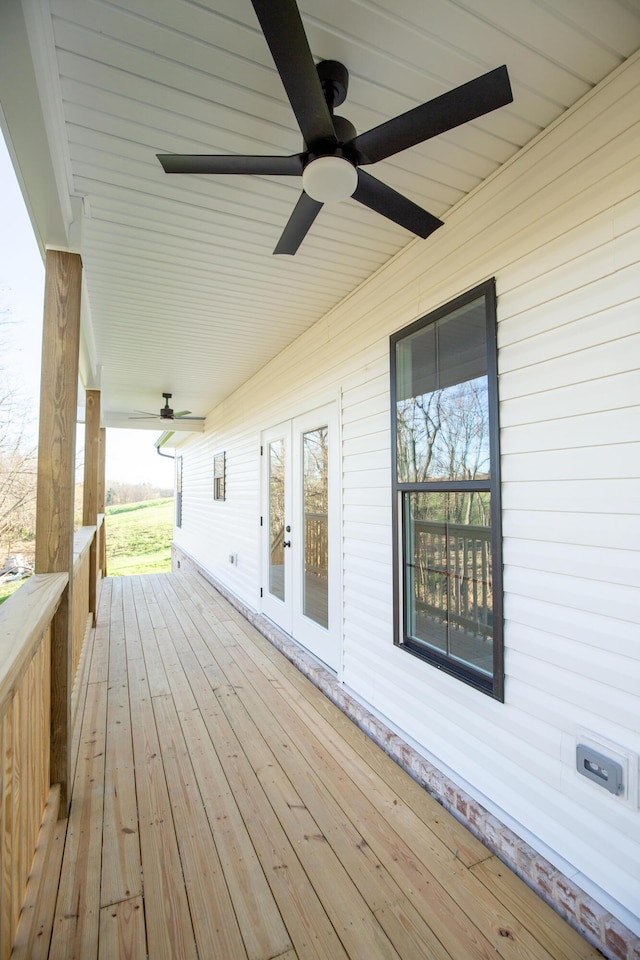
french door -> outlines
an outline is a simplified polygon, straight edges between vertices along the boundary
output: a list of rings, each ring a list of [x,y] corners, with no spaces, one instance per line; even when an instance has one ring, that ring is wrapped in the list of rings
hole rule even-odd
[[[262,438],[263,489],[262,498],[263,576],[262,611],[332,669],[338,670],[340,650],[339,486],[337,419],[335,405],[332,404],[278,425],[264,432]]]

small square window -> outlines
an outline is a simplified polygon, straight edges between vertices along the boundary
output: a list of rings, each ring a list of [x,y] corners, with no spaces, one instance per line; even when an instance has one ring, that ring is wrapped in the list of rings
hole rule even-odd
[[[213,490],[214,500],[225,500],[225,453],[223,452],[214,456],[214,467]]]

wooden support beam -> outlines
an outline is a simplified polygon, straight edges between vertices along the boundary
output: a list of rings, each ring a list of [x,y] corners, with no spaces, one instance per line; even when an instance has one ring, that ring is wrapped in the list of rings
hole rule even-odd
[[[105,482],[106,460],[106,430],[103,426],[99,432],[99,453],[98,476],[98,491],[97,510],[98,514],[105,512],[105,505],[106,491]]]
[[[85,445],[83,499],[83,526],[97,526],[100,467],[100,391],[87,389],[85,400]],[[90,548],[89,569],[89,610],[95,627],[97,607],[96,597],[97,585],[99,535],[97,530]]]
[[[85,401],[85,448],[84,471],[83,504],[83,526],[96,526],[98,512],[100,453],[100,390],[87,390]]]
[[[46,259],[38,464],[36,527],[36,573],[69,573],[69,582],[52,623],[51,648],[51,783],[60,783],[60,817],[67,816],[70,791],[70,772],[71,630],[76,430],[82,265],[80,255],[48,249]]]

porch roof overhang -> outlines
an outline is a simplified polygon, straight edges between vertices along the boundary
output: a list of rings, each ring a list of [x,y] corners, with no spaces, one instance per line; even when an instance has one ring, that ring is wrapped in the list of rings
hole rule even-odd
[[[40,248],[60,247],[81,253],[84,269],[81,375],[86,388],[101,389],[104,425],[163,427],[156,421],[128,421],[133,411],[156,411],[166,390],[176,406],[203,417],[406,246],[419,243],[428,263],[438,258],[438,232],[422,241],[352,200],[325,206],[295,257],[275,257],[271,253],[300,194],[299,178],[166,176],[156,158],[159,152],[280,154],[298,152],[302,139],[250,0],[210,0],[206,5],[181,2],[160,5],[152,0],[3,0],[0,16],[0,118]],[[351,75],[348,99],[340,111],[362,132],[505,62],[515,95],[513,104],[373,166],[375,175],[446,222],[449,211],[640,47],[640,8],[629,0],[590,3],[568,0],[559,6],[531,0],[487,0],[481,5],[441,0],[434,6],[403,0],[357,1],[300,0],[301,14],[314,58],[344,61]],[[202,424],[173,422],[172,429],[202,429]]]

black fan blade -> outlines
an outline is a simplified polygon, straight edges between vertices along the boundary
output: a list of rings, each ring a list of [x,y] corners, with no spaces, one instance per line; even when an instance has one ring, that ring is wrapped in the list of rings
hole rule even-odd
[[[337,143],[333,124],[295,0],[251,0],[306,144],[310,147],[324,143],[334,147]]]
[[[323,204],[313,199],[303,191],[275,249],[273,254],[283,254],[294,255],[297,251],[323,205]]]
[[[362,170],[358,170],[358,185],[354,193],[353,198],[422,238],[426,238],[444,223],[393,189]]]
[[[359,164],[374,163],[394,155],[406,149],[490,112],[511,102],[513,98],[506,65],[493,70],[354,138],[348,144],[357,151]]]
[[[304,155],[280,156],[186,155],[160,154],[156,156],[167,174],[244,174],[280,176],[294,176],[302,174]]]

